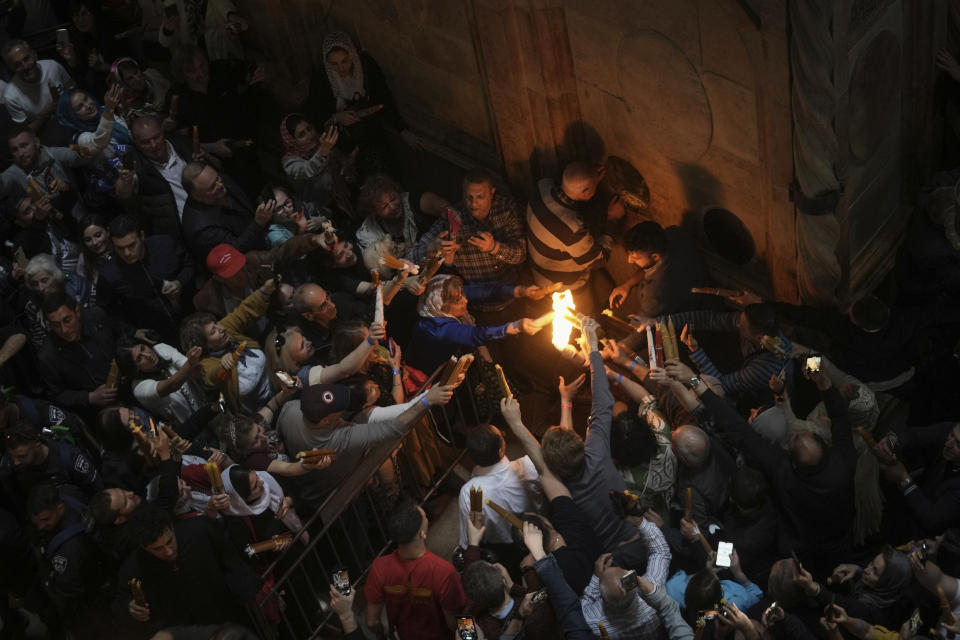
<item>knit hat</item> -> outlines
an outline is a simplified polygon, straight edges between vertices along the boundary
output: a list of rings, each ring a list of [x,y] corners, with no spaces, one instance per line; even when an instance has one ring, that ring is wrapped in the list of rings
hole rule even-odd
[[[301,393],[301,410],[305,420],[314,423],[318,423],[331,414],[344,411],[356,412],[362,408],[363,398],[356,394],[347,386],[336,384],[320,384],[306,387]]]
[[[214,247],[207,256],[206,265],[209,271],[215,275],[225,279],[229,278],[237,274],[246,265],[246,259],[243,253],[234,247],[228,244],[221,244]]]

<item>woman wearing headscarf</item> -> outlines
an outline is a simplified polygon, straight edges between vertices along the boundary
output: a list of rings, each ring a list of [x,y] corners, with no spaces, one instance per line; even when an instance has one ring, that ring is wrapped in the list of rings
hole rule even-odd
[[[395,102],[380,66],[365,52],[358,52],[349,35],[341,31],[334,31],[325,37],[322,46],[323,68],[314,70],[311,76],[310,91],[306,105],[307,111],[315,120],[338,125],[341,136],[341,147],[346,153],[359,146],[363,157],[359,161],[362,176],[383,169],[383,159],[376,157],[382,153],[386,143],[384,128],[388,127],[399,133],[404,141],[412,147],[419,147],[421,143],[417,135],[410,131],[397,110]]]
[[[429,281],[418,303],[419,320],[413,330],[407,354],[407,361],[409,365],[428,375],[451,356],[483,346],[485,342],[523,333],[533,336],[542,328],[531,318],[521,318],[505,324],[493,326],[476,326],[474,319],[466,309],[470,298],[479,301],[497,300],[535,295],[539,289],[502,283],[494,283],[465,286],[460,277],[449,275],[437,275]],[[480,352],[489,361],[489,357]]]
[[[302,522],[293,507],[293,499],[285,494],[277,480],[269,472],[248,470],[234,464],[222,471],[221,476],[225,490],[231,501],[227,516],[226,526],[229,536],[242,547],[252,543],[265,540],[288,531],[295,533],[302,529]],[[304,542],[310,539],[305,531],[303,536]],[[289,541],[282,548],[289,546]]]
[[[903,621],[909,614],[910,601],[906,594],[913,577],[912,568],[908,555],[887,545],[866,567],[850,564],[842,564],[836,567],[831,576],[831,584],[835,586],[842,584],[851,585],[848,594],[837,593],[814,581],[808,571],[802,569],[794,580],[807,595],[816,599],[822,608],[834,603],[844,609],[849,616],[891,629],[899,629]]]

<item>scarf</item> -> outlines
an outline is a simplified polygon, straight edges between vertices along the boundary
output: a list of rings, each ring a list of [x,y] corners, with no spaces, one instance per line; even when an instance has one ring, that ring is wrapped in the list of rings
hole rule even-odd
[[[322,45],[323,62],[325,66],[327,77],[336,101],[336,111],[342,111],[351,103],[355,102],[365,97],[364,76],[361,61],[349,35],[341,31],[336,31],[328,34],[324,39]],[[353,62],[353,67],[348,77],[341,77],[337,71],[329,66],[327,59],[328,55],[335,47],[346,51]]]
[[[88,120],[81,120],[74,110],[70,103],[69,92],[62,92],[59,98],[56,111],[59,122],[75,133],[75,137],[81,133],[88,132],[92,133],[96,131],[103,114],[105,107],[99,104],[97,116]],[[115,117],[111,139],[123,145],[132,145],[132,139],[130,131]],[[96,101],[93,95],[85,91],[83,93]]]
[[[459,322],[464,324],[475,325],[475,320],[469,313],[461,317],[457,317],[443,311],[444,302],[443,299],[443,288],[446,281],[453,276],[449,275],[435,275],[427,284],[425,291],[420,297],[418,303],[418,313],[421,317],[434,318],[446,317],[453,318]]]
[[[280,134],[285,150],[281,163],[284,164],[290,159],[296,157],[307,159],[312,158],[319,146],[319,140],[314,146],[308,146],[300,143],[290,131],[287,125],[288,121],[295,116],[305,118],[302,114],[295,113],[286,115],[282,120],[280,126]]]
[[[882,552],[886,565],[884,571],[874,588],[867,588],[861,580],[854,586],[851,596],[868,606],[872,606],[881,609],[888,607],[897,601],[911,582],[913,574],[911,565],[907,555],[895,549],[889,549]]]
[[[241,497],[231,483],[229,471],[235,464],[222,471],[221,475],[225,490],[230,497],[230,506],[228,514],[234,516],[249,516],[261,514],[268,510],[276,513],[280,507],[284,496],[283,490],[271,474],[265,471],[254,471],[263,482],[263,493],[253,504],[249,503]],[[302,523],[294,510],[290,509],[281,520],[290,531],[297,532],[302,528]]]

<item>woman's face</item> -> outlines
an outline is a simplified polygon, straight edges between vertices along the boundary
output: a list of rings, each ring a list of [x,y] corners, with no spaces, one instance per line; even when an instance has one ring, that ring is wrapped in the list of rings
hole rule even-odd
[[[443,307],[444,311],[455,317],[460,317],[467,314],[467,310],[468,300],[464,294],[461,287],[452,293],[453,299],[445,303]]]
[[[392,191],[381,194],[374,202],[374,210],[377,216],[384,219],[392,220],[396,220],[400,218],[402,214],[402,207],[400,193],[395,191]]]
[[[311,341],[304,336],[301,331],[295,328],[287,329],[285,338],[284,347],[288,356],[293,364],[298,367],[303,363],[310,359],[315,353],[315,349]]]
[[[119,70],[121,81],[125,87],[133,91],[138,92],[144,89],[146,85],[142,71],[136,67],[127,68],[125,67]]]
[[[218,350],[224,347],[228,340],[228,336],[225,330],[219,323],[211,322],[204,327],[204,333],[207,341],[206,346],[207,350]]]
[[[374,405],[379,400],[381,393],[380,387],[373,381],[368,379],[364,381],[365,402],[364,406],[366,407]]]
[[[131,354],[135,365],[138,371],[145,373],[152,373],[158,371],[159,358],[156,352],[153,348],[146,345],[137,344],[131,350]]]
[[[263,481],[255,471],[249,471],[249,483],[251,488],[250,493],[246,500],[247,503],[254,503],[262,497],[264,492]]]
[[[326,58],[328,66],[335,71],[341,77],[347,77],[353,71],[353,61],[349,53],[345,50],[341,48],[334,48],[328,54]]]
[[[101,255],[107,252],[109,247],[108,243],[109,237],[105,228],[95,224],[87,227],[83,232],[83,243],[86,249],[95,255]]]
[[[253,428],[249,433],[246,440],[243,444],[244,448],[248,450],[257,451],[264,450],[270,445],[264,429],[263,425],[259,423],[255,423]]]
[[[84,5],[80,5],[72,17],[73,23],[77,30],[83,33],[87,33],[93,30],[95,23],[95,19],[91,11]]]
[[[76,91],[70,98],[71,106],[78,117],[83,121],[94,119],[98,113],[98,108],[96,103],[91,96],[81,91]]]
[[[865,587],[872,588],[876,588],[886,568],[884,559],[882,554],[878,554],[874,558],[867,566],[864,570],[861,579]]]
[[[43,296],[56,288],[56,281],[51,273],[45,271],[41,271],[31,276],[26,280],[29,288],[36,293]]]
[[[294,127],[294,137],[297,141],[297,142],[306,147],[312,147],[316,145],[318,140],[316,130],[312,123],[306,121],[302,121]]]

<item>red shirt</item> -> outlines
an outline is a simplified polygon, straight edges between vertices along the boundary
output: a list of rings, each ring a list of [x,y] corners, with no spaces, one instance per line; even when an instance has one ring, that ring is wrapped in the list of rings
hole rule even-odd
[[[466,600],[459,576],[453,565],[429,551],[416,560],[402,560],[396,551],[373,561],[364,590],[368,602],[374,604],[385,604],[389,621],[397,630],[401,640],[449,640],[451,633],[446,624],[443,611],[458,612],[464,607]]]

